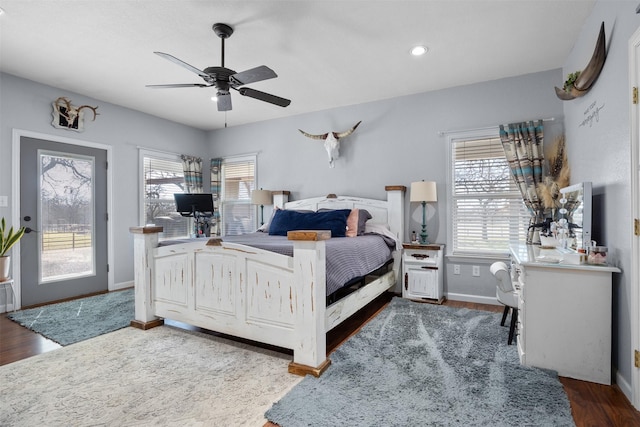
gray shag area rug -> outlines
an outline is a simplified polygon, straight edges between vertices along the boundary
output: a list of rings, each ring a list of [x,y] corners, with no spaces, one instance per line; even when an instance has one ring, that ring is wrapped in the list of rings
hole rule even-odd
[[[0,427],[40,426],[55,427],[137,426],[174,426],[178,427],[233,426],[261,427],[265,424],[264,411],[303,378],[286,372],[291,356],[204,334],[175,328],[166,325],[145,331],[129,327],[0,367]]]
[[[120,290],[85,298],[18,311],[7,316],[8,318],[37,333],[59,344],[64,346],[91,338],[129,326],[135,315],[134,302],[134,289]]]
[[[516,345],[507,346],[508,328],[500,326],[501,314],[490,312],[417,303],[395,297],[387,307],[331,355],[332,365],[320,378],[308,376],[264,414],[267,419],[283,427],[296,426],[474,426],[574,426],[570,405],[556,372],[520,366]]]

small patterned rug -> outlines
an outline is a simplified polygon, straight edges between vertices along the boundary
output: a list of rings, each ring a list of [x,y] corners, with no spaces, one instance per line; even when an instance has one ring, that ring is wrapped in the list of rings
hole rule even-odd
[[[134,289],[127,289],[122,291],[116,291],[85,298],[23,310],[8,314],[8,318],[41,335],[64,346],[91,338],[129,326],[135,315],[134,302]]]
[[[490,312],[417,303],[395,297],[387,307],[331,355],[332,364],[320,378],[308,376],[265,414],[266,418],[282,427],[315,426],[497,426],[574,426],[569,401],[555,372],[520,366],[516,345],[507,345],[507,329],[500,326],[501,314]]]

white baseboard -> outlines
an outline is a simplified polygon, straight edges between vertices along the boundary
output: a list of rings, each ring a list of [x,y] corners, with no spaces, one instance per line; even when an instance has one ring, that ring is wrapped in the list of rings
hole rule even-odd
[[[114,284],[112,288],[109,289],[109,291],[115,291],[134,287],[134,281],[129,281],[127,282],[122,282]]]
[[[616,383],[620,389],[632,405],[633,403],[633,390],[631,384],[628,383],[625,379],[625,378],[620,375],[616,369],[614,373],[614,376],[616,380]]]
[[[469,294],[447,293],[446,295],[447,299],[457,301],[461,301],[468,302],[485,304],[494,305],[501,305],[495,297],[489,297],[473,295]]]

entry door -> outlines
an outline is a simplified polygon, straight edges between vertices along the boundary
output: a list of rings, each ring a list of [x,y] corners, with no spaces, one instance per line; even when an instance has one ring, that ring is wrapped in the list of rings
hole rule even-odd
[[[105,150],[27,137],[22,136],[20,143],[20,203],[21,225],[28,228],[21,242],[21,306],[29,306],[108,290],[107,236],[107,154]]]

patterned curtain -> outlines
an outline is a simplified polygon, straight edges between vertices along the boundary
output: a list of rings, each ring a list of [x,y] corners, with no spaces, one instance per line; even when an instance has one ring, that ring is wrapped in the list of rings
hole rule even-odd
[[[221,184],[222,176],[222,171],[221,169],[223,158],[211,159],[210,167],[211,181],[211,192],[213,196],[214,206],[214,221],[212,221],[211,230],[211,234],[220,235],[221,231],[220,223],[221,225],[220,216]]]
[[[536,124],[532,121],[520,123],[509,124],[505,126],[500,125],[500,137],[506,157],[509,163],[513,177],[522,195],[524,203],[531,214],[531,219],[527,234],[527,243],[532,243],[536,224],[544,223],[546,214],[536,191],[537,185],[543,181],[543,163],[544,159],[543,144],[544,137],[542,120],[538,120]]]
[[[186,193],[203,193],[202,160],[201,158],[184,155],[181,156],[182,159]]]

